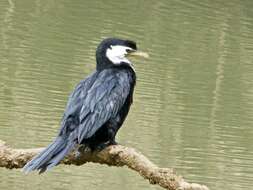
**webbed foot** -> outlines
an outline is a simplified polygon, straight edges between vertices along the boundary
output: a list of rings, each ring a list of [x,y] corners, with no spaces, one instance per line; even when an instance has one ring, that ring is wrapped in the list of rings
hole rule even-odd
[[[101,151],[107,147],[111,145],[117,145],[118,143],[114,140],[110,141],[108,141],[104,143],[99,144],[96,148],[96,151]]]
[[[78,146],[78,149],[75,153],[75,157],[77,158],[82,154],[80,153],[91,152],[91,148],[87,145],[85,144],[81,144],[79,148]]]

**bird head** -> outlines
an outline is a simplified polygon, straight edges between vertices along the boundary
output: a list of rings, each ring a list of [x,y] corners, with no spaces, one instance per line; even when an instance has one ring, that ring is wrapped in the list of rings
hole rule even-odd
[[[118,39],[116,38],[108,38],[104,40],[99,44],[99,45],[96,52],[97,65],[97,69],[102,69],[113,66],[118,65],[131,65],[131,63],[128,58],[131,56],[136,56],[145,57],[149,56],[146,53],[137,51],[137,47],[135,42],[134,41]]]

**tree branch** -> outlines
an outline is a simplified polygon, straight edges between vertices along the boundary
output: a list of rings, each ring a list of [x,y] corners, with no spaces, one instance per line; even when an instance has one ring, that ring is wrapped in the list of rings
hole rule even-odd
[[[166,168],[160,168],[154,164],[143,155],[132,148],[125,147],[120,145],[114,145],[110,146],[99,152],[82,152],[78,157],[76,156],[77,150],[75,150],[67,156],[65,158],[61,163],[66,164],[82,165],[88,162],[92,162],[101,164],[105,164],[111,166],[116,166],[120,167],[125,166],[139,173],[144,179],[148,179],[151,184],[157,184],[166,189],[171,190],[209,190],[206,186],[194,183],[189,183],[185,181],[182,177],[177,175],[172,169]],[[30,149],[13,149],[8,146],[4,142],[0,140],[0,167],[4,167],[9,169],[16,168],[22,168],[29,160],[44,148]]]

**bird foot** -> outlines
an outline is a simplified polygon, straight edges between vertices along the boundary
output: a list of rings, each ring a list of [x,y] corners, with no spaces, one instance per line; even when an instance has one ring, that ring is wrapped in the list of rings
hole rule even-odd
[[[96,148],[96,151],[101,151],[107,147],[111,145],[118,145],[118,143],[114,140],[112,141],[108,141],[104,143],[99,144]]]
[[[84,144],[80,145],[80,146],[76,152],[75,151],[75,156],[76,158],[80,157],[81,153],[84,153],[91,152],[91,148],[87,145]]]
[[[102,143],[98,145],[95,150],[99,152],[106,148],[108,145],[108,143]]]
[[[112,141],[110,141],[108,145],[118,145],[120,143],[118,143],[114,140]]]

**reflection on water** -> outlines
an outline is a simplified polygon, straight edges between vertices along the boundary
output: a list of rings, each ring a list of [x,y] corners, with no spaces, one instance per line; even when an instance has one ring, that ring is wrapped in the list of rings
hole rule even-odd
[[[25,1],[9,0],[0,2],[0,138],[13,146],[22,148],[46,146],[56,135],[68,95],[76,83],[95,69],[94,53],[97,44],[105,37],[114,36],[132,39],[138,42],[140,49],[147,50],[152,57],[148,60],[133,60],[138,74],[138,80],[133,105],[128,118],[118,136],[120,143],[137,148],[161,167],[173,167],[190,181],[207,184],[212,189],[251,189],[253,177],[253,147],[252,143],[253,105],[253,70],[252,66],[253,54],[253,15],[251,9],[253,2],[249,0],[243,1],[195,1],[151,1],[85,1]],[[0,169],[0,189],[65,189],[76,188],[99,189],[161,189],[150,185],[136,174],[125,168],[111,168],[94,164],[88,164],[81,167],[69,166],[60,166],[45,175],[39,176],[34,174],[26,176],[18,170]]]

